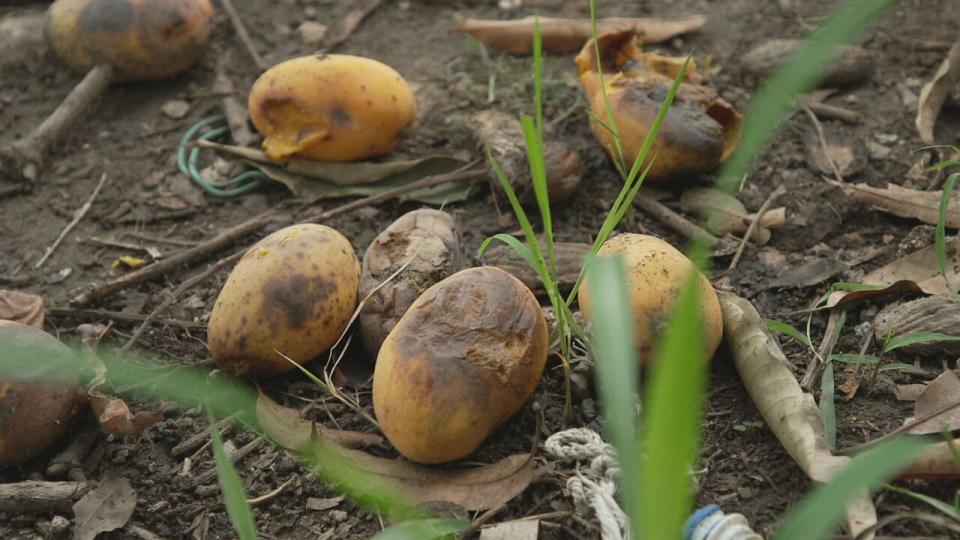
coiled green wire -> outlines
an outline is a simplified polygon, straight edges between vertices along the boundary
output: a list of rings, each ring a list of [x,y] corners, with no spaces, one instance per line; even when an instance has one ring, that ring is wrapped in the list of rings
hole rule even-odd
[[[228,198],[240,196],[256,189],[263,184],[266,177],[263,173],[257,170],[246,171],[222,183],[213,182],[204,178],[197,168],[197,162],[200,152],[200,148],[192,148],[188,153],[187,148],[199,131],[205,127],[224,120],[224,115],[215,115],[203,119],[192,126],[184,133],[177,150],[177,163],[179,170],[210,195],[220,198]],[[228,132],[228,128],[222,126],[213,128],[195,139],[209,141],[221,137]]]

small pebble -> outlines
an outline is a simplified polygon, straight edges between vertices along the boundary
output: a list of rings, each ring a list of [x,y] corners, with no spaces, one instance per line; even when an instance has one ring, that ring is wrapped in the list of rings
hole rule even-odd
[[[890,148],[879,143],[868,140],[865,144],[871,160],[882,160],[888,158],[891,152]]]
[[[165,116],[174,119],[181,119],[187,116],[190,109],[190,104],[183,100],[170,100],[162,105],[161,110]]]
[[[300,24],[297,30],[303,45],[310,47],[316,47],[322,43],[327,30],[327,25],[313,21],[305,21]]]
[[[338,510],[334,510],[329,513],[334,522],[342,522],[346,520],[348,515],[346,511]]]

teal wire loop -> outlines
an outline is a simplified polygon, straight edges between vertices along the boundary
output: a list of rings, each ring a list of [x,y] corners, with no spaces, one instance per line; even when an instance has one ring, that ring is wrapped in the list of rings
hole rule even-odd
[[[220,138],[228,133],[228,127],[213,127],[198,137],[199,132],[205,128],[219,123],[224,120],[224,116],[219,114],[202,119],[192,126],[184,133],[177,150],[177,164],[180,171],[206,192],[215,197],[224,198],[236,197],[252,191],[260,187],[266,179],[265,175],[257,170],[245,171],[222,183],[215,182],[205,179],[197,168],[200,149],[195,147],[188,150],[190,143],[195,140],[211,141]]]

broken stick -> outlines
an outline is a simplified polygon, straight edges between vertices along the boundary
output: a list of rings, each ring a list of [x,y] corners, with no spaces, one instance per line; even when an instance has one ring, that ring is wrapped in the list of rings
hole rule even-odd
[[[29,512],[70,512],[73,505],[88,489],[88,484],[84,482],[25,481],[14,483],[0,483],[0,511],[24,513]]]

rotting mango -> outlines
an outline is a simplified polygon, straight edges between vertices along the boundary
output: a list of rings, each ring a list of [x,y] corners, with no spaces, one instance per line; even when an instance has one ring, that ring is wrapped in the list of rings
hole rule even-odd
[[[381,428],[395,448],[408,459],[422,463],[444,463],[464,457],[475,451],[493,430],[517,412],[528,399],[540,381],[548,352],[548,334],[546,322],[540,306],[533,294],[524,284],[505,271],[494,267],[478,267],[460,271],[427,289],[408,309],[381,346],[373,378],[373,399],[375,412]]]
[[[588,42],[575,59],[581,82],[591,106],[591,128],[600,143],[614,159],[618,159],[616,140],[607,125],[611,115],[620,137],[625,165],[628,170],[639,153],[661,105],[686,59],[641,52],[636,31],[629,30],[600,35],[598,41],[603,80],[597,66],[594,39]],[[711,88],[702,84],[695,64],[692,59],[682,83],[643,165],[647,165],[656,157],[646,179],[652,181],[662,181],[711,172],[730,155],[740,139],[741,115]],[[608,117],[606,102],[611,106]]]
[[[113,68],[113,80],[118,81],[147,80],[168,78],[186,70],[197,62],[204,52],[212,24],[214,11],[210,0],[56,0],[48,9],[46,17],[46,37],[59,57],[75,72],[84,74],[97,64],[110,64]]]
[[[299,364],[309,361],[331,347],[345,330],[356,308],[360,271],[359,261],[349,241],[333,228],[315,224],[302,224],[288,227],[270,234],[248,250],[231,273],[218,296],[209,320],[208,345],[213,358],[220,368],[236,375],[254,378],[265,378],[283,373],[295,367],[287,358]]]
[[[652,365],[656,343],[669,321],[676,298],[692,272],[699,274],[699,298],[707,358],[712,357],[722,339],[723,327],[722,315],[718,297],[710,282],[685,255],[665,241],[652,236],[639,234],[621,234],[607,240],[596,253],[600,256],[622,255],[625,268],[634,323],[634,336],[641,365],[648,367]],[[594,307],[589,293],[588,278],[578,292],[578,302],[584,317],[591,321]]]
[[[248,108],[253,124],[264,138],[263,147],[269,158],[278,161],[293,155],[320,161],[334,162],[353,161],[389,153],[399,144],[404,134],[412,128],[417,112],[416,102],[412,91],[401,75],[391,67],[370,58],[340,54],[319,54],[292,59],[273,66],[257,79],[249,93]]]

